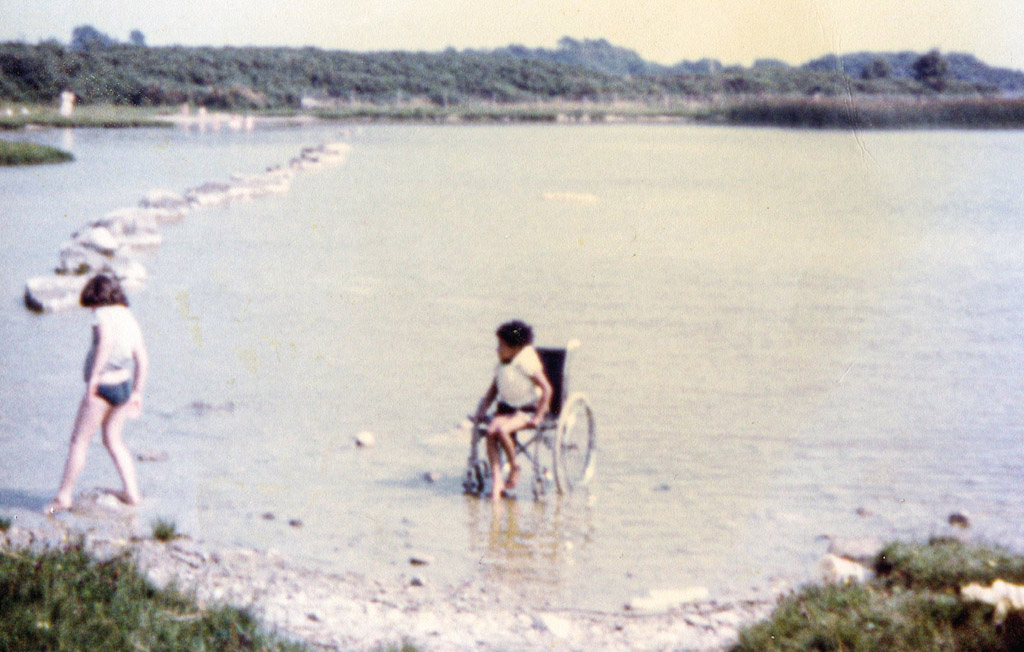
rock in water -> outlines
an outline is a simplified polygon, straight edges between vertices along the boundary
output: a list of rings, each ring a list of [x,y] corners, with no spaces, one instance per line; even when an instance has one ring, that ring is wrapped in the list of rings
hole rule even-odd
[[[358,434],[355,439],[356,445],[360,447],[369,448],[375,446],[375,436],[372,432],[364,431]]]

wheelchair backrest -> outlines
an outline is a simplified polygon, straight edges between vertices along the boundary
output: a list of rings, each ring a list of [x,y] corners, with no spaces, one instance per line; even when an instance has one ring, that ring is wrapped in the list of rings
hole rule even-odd
[[[536,347],[544,368],[545,373],[552,387],[552,397],[549,411],[551,415],[555,417],[559,416],[565,395],[567,376],[566,370],[567,348],[552,348]]]

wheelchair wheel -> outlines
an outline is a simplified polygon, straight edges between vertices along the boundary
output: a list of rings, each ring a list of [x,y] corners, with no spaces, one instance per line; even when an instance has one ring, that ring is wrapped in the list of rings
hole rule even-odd
[[[577,487],[587,484],[593,476],[596,459],[596,430],[592,411],[584,395],[580,393],[573,393],[568,397],[563,406],[556,427],[554,450],[554,471],[556,486],[559,493],[566,493]]]
[[[466,470],[466,474],[463,483],[463,489],[466,494],[480,494],[484,492],[487,480],[490,474],[489,465],[486,461],[480,460]]]

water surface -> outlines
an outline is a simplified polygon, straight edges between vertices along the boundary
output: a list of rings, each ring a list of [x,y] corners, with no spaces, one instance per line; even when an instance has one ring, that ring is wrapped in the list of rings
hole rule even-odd
[[[0,363],[0,507],[28,519],[54,492],[81,388],[78,371],[88,343],[89,315],[82,311],[37,317],[20,305],[25,278],[50,270],[62,242],[89,218],[135,202],[152,187],[177,190],[286,161],[306,145],[347,137],[354,147],[345,166],[299,175],[288,195],[198,211],[164,231],[165,245],[142,258],[151,275],[145,290],[130,297],[148,338],[153,368],[145,418],[128,426],[130,447],[169,453],[169,461],[140,466],[145,503],[138,518],[171,517],[183,531],[210,541],[276,548],[301,561],[397,577],[409,573],[409,551],[428,553],[437,561],[418,573],[433,581],[476,579],[515,586],[540,601],[612,609],[649,588],[709,587],[716,596],[762,589],[778,578],[796,581],[811,577],[828,535],[921,538],[944,532],[950,511],[968,512],[976,535],[1020,548],[1024,365],[1024,191],[1018,181],[1024,135],[1016,132],[815,132],[675,126],[573,126],[297,128],[237,132],[142,131],[37,132],[20,136],[72,149],[77,160],[69,165],[0,171],[4,351]],[[527,495],[498,507],[460,494],[467,442],[453,428],[476,403],[494,366],[494,327],[512,316],[532,322],[543,345],[582,340],[574,383],[589,396],[598,420],[598,472],[589,492],[534,503]],[[79,488],[117,484],[112,465],[96,443]],[[352,438],[364,429],[376,433],[377,447],[359,451]]]

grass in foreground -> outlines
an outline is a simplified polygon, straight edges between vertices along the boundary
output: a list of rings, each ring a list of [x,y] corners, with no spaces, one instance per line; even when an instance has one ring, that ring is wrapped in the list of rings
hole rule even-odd
[[[128,560],[121,558],[105,563],[92,562],[81,550],[73,550],[41,554],[0,551],[0,650],[38,651],[59,650],[119,651],[126,650],[174,651],[187,650],[302,652],[308,648],[276,638],[261,631],[256,620],[246,612],[226,607],[202,610],[181,593],[172,590],[158,591],[150,587],[142,576]]]
[[[764,652],[808,650],[855,652],[912,652],[958,650],[980,652],[1003,652],[1024,649],[1024,615],[1011,612],[1005,623],[994,623],[994,606],[960,599],[958,592],[962,585],[976,581],[987,586],[997,579],[1024,584],[1024,559],[999,549],[970,545],[944,539],[934,540],[926,545],[890,544],[879,555],[875,562],[876,578],[865,585],[817,586],[806,588],[781,602],[769,620],[744,630],[732,652]]]
[[[0,140],[0,166],[13,166],[67,162],[73,160],[73,156],[69,153],[52,147],[31,143]]]
[[[165,542],[173,540],[178,536],[175,523],[173,521],[159,518],[152,524],[153,537],[155,540]]]

